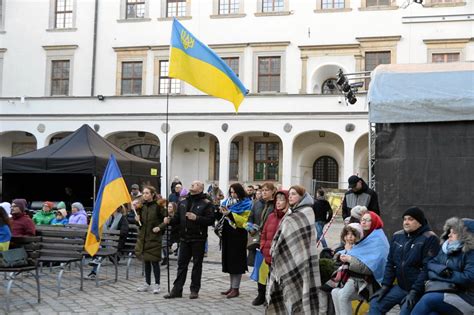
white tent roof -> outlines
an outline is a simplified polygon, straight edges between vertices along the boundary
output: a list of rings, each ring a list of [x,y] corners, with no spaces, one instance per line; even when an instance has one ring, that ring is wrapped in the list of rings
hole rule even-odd
[[[378,66],[373,72],[368,94],[369,110],[369,121],[373,123],[396,123],[474,120],[474,63],[436,63],[434,64],[415,64],[403,65],[395,64]]]

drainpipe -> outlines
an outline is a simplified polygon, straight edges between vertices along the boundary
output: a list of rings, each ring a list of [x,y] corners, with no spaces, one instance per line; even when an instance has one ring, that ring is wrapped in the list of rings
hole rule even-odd
[[[95,0],[94,19],[94,25],[93,42],[92,63],[91,85],[91,96],[95,96],[95,81],[96,61],[97,40],[98,15],[98,0]]]

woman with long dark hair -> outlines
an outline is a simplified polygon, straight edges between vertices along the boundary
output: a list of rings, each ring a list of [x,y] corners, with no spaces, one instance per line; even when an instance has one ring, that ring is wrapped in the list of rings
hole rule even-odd
[[[151,289],[151,270],[153,270],[155,281],[153,288],[153,293],[157,295],[160,291],[160,268],[159,263],[161,259],[162,239],[166,226],[163,222],[167,214],[167,210],[162,202],[158,200],[155,187],[150,186],[145,186],[142,193],[143,200],[143,204],[141,208],[137,209],[138,216],[136,220],[141,222],[141,226],[138,235],[135,251],[137,256],[144,261],[145,270],[145,283],[141,286],[137,288],[137,292],[145,292]]]
[[[11,230],[12,230],[11,226],[11,222],[7,213],[5,209],[1,206],[0,207],[0,251],[4,251],[8,250],[10,241],[12,235]]]
[[[242,185],[238,183],[233,183],[229,189],[229,197],[221,203],[220,212],[226,217],[224,223],[222,234],[222,271],[230,274],[230,288],[226,291],[220,293],[230,298],[234,298],[239,296],[240,283],[242,276],[247,270],[247,233],[246,228],[248,219],[252,205],[252,201],[247,195]]]

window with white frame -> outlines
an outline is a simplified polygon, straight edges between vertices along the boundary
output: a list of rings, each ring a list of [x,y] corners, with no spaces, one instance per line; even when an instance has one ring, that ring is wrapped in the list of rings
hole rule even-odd
[[[343,0],[322,0],[321,3],[321,8],[322,10],[337,9],[341,9],[345,8],[345,1]]]
[[[266,13],[271,12],[281,12],[283,11],[285,7],[285,3],[284,0],[262,0],[262,12]]]
[[[235,141],[232,141],[230,146],[229,161],[229,180],[233,180],[237,181],[239,178],[239,143]],[[216,141],[214,144],[214,180],[219,180],[220,154],[219,143]]]
[[[185,0],[167,0],[166,3],[166,17],[179,17],[186,16],[187,8],[187,1]]]
[[[125,7],[126,5],[125,12],[126,12],[125,17],[126,19],[130,19],[145,18],[146,5],[145,0],[126,0]]]
[[[55,19],[54,24],[54,28],[59,29],[71,28],[74,26],[73,15],[74,0],[55,0],[55,10],[54,17]]]
[[[168,94],[166,93],[175,94],[179,94],[181,91],[181,83],[179,79],[171,78],[168,76],[169,70],[169,61],[167,60],[160,60],[159,63],[159,80],[158,84],[159,84],[158,88],[159,94]]]
[[[455,52],[453,53],[433,53],[432,56],[432,63],[442,63],[459,62],[460,60],[460,54],[459,52]]]
[[[76,45],[59,45],[57,46],[42,46],[46,53],[46,68],[45,91],[45,96],[69,96],[73,95],[73,80],[74,58],[75,50],[79,47]]]
[[[280,84],[281,82],[281,56],[263,56],[258,58],[258,92],[280,92],[281,88]]]
[[[139,61],[123,61],[121,67],[122,65],[121,90],[121,95],[142,95],[142,84],[143,66],[143,62]]]
[[[70,60],[53,60],[51,63],[51,89],[50,96],[65,96],[69,95],[69,90],[70,68]]]
[[[238,14],[240,11],[240,0],[219,0],[219,4],[218,13],[219,15],[234,14]]]
[[[238,78],[239,74],[239,57],[225,57],[221,59],[230,67],[237,76]]]

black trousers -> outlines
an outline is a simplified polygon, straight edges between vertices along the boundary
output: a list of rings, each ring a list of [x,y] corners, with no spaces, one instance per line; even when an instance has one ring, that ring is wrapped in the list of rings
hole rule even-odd
[[[202,265],[204,256],[205,242],[204,240],[202,241],[195,241],[189,242],[181,241],[180,243],[178,259],[178,266],[177,277],[174,283],[173,289],[177,292],[182,292],[186,279],[188,268],[189,263],[192,257],[193,259],[193,267],[191,277],[191,283],[190,288],[191,292],[199,292],[201,285]]]
[[[157,261],[149,262],[151,261],[146,261],[144,262],[145,272],[145,279],[147,284],[150,285],[151,283],[151,269],[153,269],[154,276],[155,280],[155,284],[160,284],[160,269],[159,262]]]

